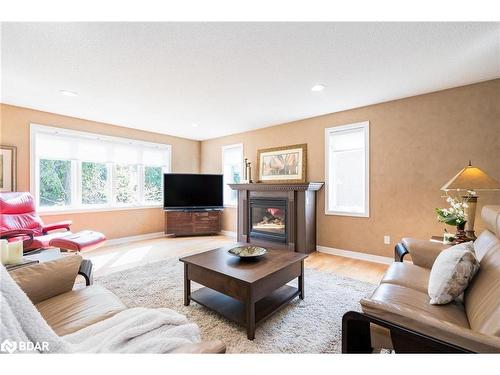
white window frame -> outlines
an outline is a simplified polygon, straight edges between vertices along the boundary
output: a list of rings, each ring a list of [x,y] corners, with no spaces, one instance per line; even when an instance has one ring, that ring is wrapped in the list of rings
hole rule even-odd
[[[363,122],[353,123],[340,126],[336,126],[325,129],[325,206],[325,214],[328,215],[349,216],[356,217],[370,217],[370,150],[369,121],[365,121]],[[365,211],[361,213],[356,212],[329,210],[329,194],[331,193],[329,185],[330,178],[329,174],[330,166],[330,135],[333,133],[351,130],[363,128],[365,140]]]
[[[224,166],[225,166],[224,159],[224,154],[226,150],[234,148],[240,148],[241,150],[241,178],[243,178],[244,166],[243,167],[244,161],[244,154],[243,143],[239,143],[237,144],[225,145],[221,147],[221,165],[222,169],[223,179],[224,180]],[[224,208],[225,207],[233,207],[233,208],[237,206],[237,202],[236,204],[231,203],[227,203],[223,201]],[[225,188],[226,183],[223,180],[223,191]],[[223,197],[224,199],[225,194],[223,192]]]
[[[140,146],[157,147],[164,149],[168,156],[167,165],[162,167],[163,174],[171,172],[172,156],[172,146],[168,144],[156,143],[136,140],[123,137],[116,137],[87,132],[30,123],[30,191],[34,197],[37,211],[41,214],[46,215],[58,215],[64,213],[68,214],[72,213],[95,212],[126,210],[152,208],[162,208],[163,204],[153,203],[146,203],[143,198],[143,187],[140,182],[144,182],[143,177],[139,182],[139,198],[143,201],[136,204],[117,204],[113,193],[114,177],[114,163],[110,162],[106,162],[108,173],[107,194],[108,192],[108,203],[104,204],[86,205],[79,203],[81,196],[81,163],[86,160],[77,160],[71,159],[72,169],[72,188],[71,205],[55,207],[50,207],[40,206],[39,201],[39,158],[36,151],[36,135],[41,132],[48,133],[57,133],[82,138],[93,138],[118,143],[123,143]],[[144,176],[144,168],[151,165],[138,164],[138,176]]]

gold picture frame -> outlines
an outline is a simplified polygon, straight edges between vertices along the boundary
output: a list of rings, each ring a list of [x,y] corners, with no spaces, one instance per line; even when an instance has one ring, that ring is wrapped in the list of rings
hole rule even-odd
[[[298,144],[279,147],[258,150],[257,155],[257,170],[258,182],[275,183],[305,183],[307,176],[307,144]]]
[[[16,191],[17,187],[17,148],[13,146],[0,145],[0,192],[12,192]]]

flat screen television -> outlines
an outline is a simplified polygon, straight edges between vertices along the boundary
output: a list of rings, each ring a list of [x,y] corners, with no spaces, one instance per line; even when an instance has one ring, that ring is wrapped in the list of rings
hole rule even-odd
[[[166,173],[164,176],[164,209],[215,209],[223,207],[223,176],[216,174],[190,174]]]

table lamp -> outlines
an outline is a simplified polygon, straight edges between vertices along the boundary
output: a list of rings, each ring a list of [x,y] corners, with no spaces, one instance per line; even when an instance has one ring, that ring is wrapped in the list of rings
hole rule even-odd
[[[500,190],[500,183],[489,176],[479,168],[472,166],[470,159],[469,164],[443,186],[440,190],[447,191],[466,191],[467,193],[463,196],[467,201],[469,207],[467,211],[466,236],[472,239],[475,239],[474,228],[475,215],[477,202],[477,191],[496,190]]]

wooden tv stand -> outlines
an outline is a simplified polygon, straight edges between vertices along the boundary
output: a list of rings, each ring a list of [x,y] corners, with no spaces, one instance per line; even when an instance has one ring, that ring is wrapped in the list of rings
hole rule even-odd
[[[214,234],[221,232],[221,218],[222,210],[165,210],[165,224],[164,231],[166,235],[185,236]]]

